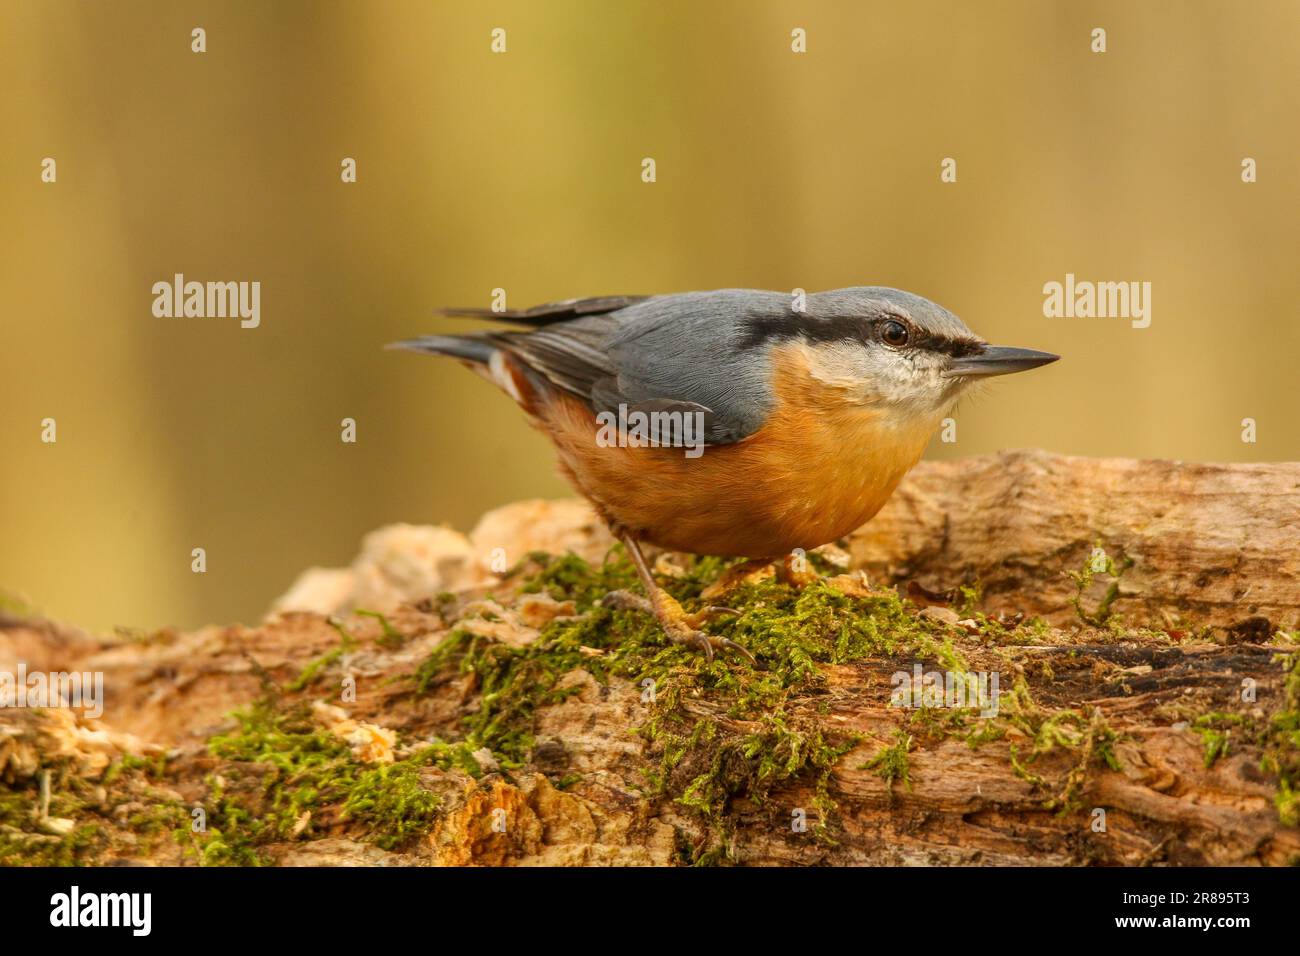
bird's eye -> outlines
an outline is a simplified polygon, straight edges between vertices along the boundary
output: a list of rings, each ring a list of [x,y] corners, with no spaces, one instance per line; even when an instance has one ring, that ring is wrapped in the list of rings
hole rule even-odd
[[[909,333],[907,328],[903,323],[896,320],[888,320],[882,325],[880,334],[883,342],[893,347],[903,347],[909,342]]]

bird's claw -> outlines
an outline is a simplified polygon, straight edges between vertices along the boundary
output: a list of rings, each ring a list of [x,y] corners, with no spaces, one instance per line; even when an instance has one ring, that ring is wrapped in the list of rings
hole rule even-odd
[[[605,595],[601,602],[604,607],[617,610],[635,610],[653,614],[660,622],[667,637],[675,643],[695,649],[703,653],[707,661],[712,662],[717,650],[728,650],[738,652],[755,667],[759,666],[755,657],[743,646],[728,638],[707,634],[699,629],[702,624],[720,614],[740,614],[736,609],[711,605],[689,614],[666,592],[656,595],[657,600],[646,598],[627,590],[615,590]]]
[[[664,629],[666,636],[673,642],[692,647],[702,652],[708,663],[712,663],[715,656],[715,650],[727,650],[734,651],[746,658],[753,667],[758,668],[758,661],[746,648],[731,639],[716,635],[711,635],[691,627],[683,622],[679,624],[667,624]]]
[[[714,605],[709,605],[699,610],[688,614],[683,614],[682,620],[692,628],[698,628],[710,620],[722,614],[738,615],[742,612],[732,608]]]

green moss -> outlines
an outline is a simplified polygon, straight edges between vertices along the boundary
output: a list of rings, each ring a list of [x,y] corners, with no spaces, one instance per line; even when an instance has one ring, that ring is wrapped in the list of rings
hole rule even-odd
[[[331,617],[328,622],[340,635],[340,645],[310,662],[293,681],[287,685],[287,690],[296,693],[315,683],[325,669],[335,663],[347,653],[355,649],[359,642],[346,630],[341,621]]]
[[[421,770],[425,767],[479,769],[464,745],[435,744],[402,761],[374,766],[357,762],[346,743],[314,726],[305,703],[281,709],[266,697],[251,709],[237,714],[238,731],[212,738],[208,748],[213,755],[233,764],[209,780],[209,831],[197,836],[200,861],[206,864],[255,865],[265,861],[261,848],[270,843],[323,835],[336,825],[360,824],[363,836],[385,849],[397,848],[428,829],[436,818],[439,799],[421,784]],[[235,776],[243,764],[247,776],[236,794],[224,778]]]
[[[1219,711],[1199,715],[1191,719],[1190,729],[1201,737],[1204,743],[1204,760],[1207,770],[1234,749],[1238,752],[1257,751],[1261,771],[1276,776],[1278,789],[1275,800],[1280,822],[1287,826],[1300,826],[1300,671],[1300,652],[1291,651],[1287,642],[1288,650],[1274,656],[1273,663],[1280,665],[1283,673],[1281,706],[1266,717],[1259,710],[1252,713]]]
[[[384,614],[376,611],[361,609],[357,609],[354,613],[358,616],[371,617],[379,623],[382,632],[381,637],[375,642],[380,646],[390,649],[399,648],[405,641],[404,636],[392,625]]]
[[[1023,753],[1014,743],[1009,749],[1012,768],[1017,775],[1037,786],[1049,788],[1048,782],[1029,768],[1040,758],[1049,753],[1064,752],[1072,756],[1073,765],[1066,775],[1063,788],[1045,801],[1045,807],[1058,810],[1063,814],[1077,808],[1076,799],[1093,767],[1104,766],[1117,771],[1123,768],[1114,749],[1121,736],[1109,727],[1097,708],[1089,716],[1072,709],[1051,710],[1041,707],[1034,701],[1024,677],[1018,677],[1011,691],[1000,694],[998,719],[1030,738],[1029,750]]]
[[[977,619],[982,616],[981,608],[983,601],[983,590],[978,584],[960,585],[957,590],[957,606],[952,609],[963,619]]]
[[[709,756],[707,767],[690,779],[676,799],[681,805],[692,808],[715,821],[721,818],[733,798],[741,794],[756,807],[764,807],[774,786],[812,770],[829,773],[840,756],[852,748],[857,738],[849,737],[835,744],[829,743],[819,727],[798,723],[785,714],[763,715],[754,730],[744,735],[721,733],[715,721],[705,719],[697,723],[690,737],[684,740],[676,735],[665,735],[660,738],[671,755],[660,767],[670,772],[681,764],[684,757],[704,745]]]
[[[92,865],[99,856],[105,844],[105,828],[94,823],[76,827],[70,834],[60,837],[49,836],[32,830],[17,832],[0,832],[0,866],[62,867]]]
[[[358,775],[343,805],[341,818],[358,820],[366,824],[376,836],[375,841],[381,848],[392,849],[425,832],[434,821],[440,804],[439,798],[424,787],[421,780],[421,767],[436,760],[436,754],[426,752],[412,759],[370,769]]]
[[[166,775],[167,760],[165,755],[143,756],[125,754],[107,767],[101,782],[106,786],[111,785],[121,777],[133,771],[139,771],[149,778],[160,779]]]
[[[326,668],[339,660],[345,652],[343,646],[332,650],[310,662],[293,681],[288,684],[286,689],[295,693],[302,691],[318,680],[322,671]]]
[[[1076,585],[1076,594],[1071,598],[1071,603],[1081,621],[1086,624],[1100,628],[1106,627],[1112,616],[1114,602],[1119,598],[1121,577],[1136,563],[1131,557],[1125,556],[1117,566],[1108,553],[1104,555],[1104,569],[1094,569],[1091,554],[1080,571],[1067,573]],[[1095,609],[1090,612],[1083,608],[1083,599],[1086,592],[1091,586],[1095,576],[1103,573],[1111,577],[1112,581]],[[1095,547],[1100,548],[1101,544],[1097,542]]]
[[[0,787],[0,863],[93,863],[114,847],[110,811],[129,797],[145,806],[124,821],[135,847],[170,834],[205,865],[259,865],[272,862],[272,846],[343,832],[390,850],[408,846],[433,826],[444,809],[429,784],[438,771],[483,775],[473,752],[486,747],[507,775],[531,761],[538,713],[578,692],[564,678],[581,668],[606,686],[616,677],[648,691],[634,730],[647,742],[644,791],[671,800],[700,820],[707,839],[678,844],[682,860],[698,864],[727,863],[737,844],[736,820],[758,814],[789,819],[774,795],[801,792],[815,811],[811,834],[826,846],[837,836],[834,768],[860,738],[836,729],[828,670],[858,661],[928,661],[958,675],[970,671],[965,652],[977,644],[1046,643],[1048,626],[1039,619],[1013,627],[980,613],[978,589],[961,588],[953,605],[980,625],[978,639],[924,617],[892,590],[844,593],[824,581],[797,590],[772,578],[740,585],[721,600],[739,613],[718,617],[705,627],[750,649],[760,667],[724,651],[713,660],[669,642],[651,614],[602,606],[610,590],[639,589],[635,571],[620,547],[596,568],[575,556],[531,555],[521,563],[522,590],[574,601],[581,616],[552,621],[529,646],[513,647],[460,629],[451,631],[411,677],[419,694],[453,680],[467,680],[472,700],[454,729],[455,742],[436,742],[391,765],[362,764],[343,741],[317,727],[306,704],[290,704],[262,670],[267,696],[238,717],[238,727],[208,742],[219,765],[206,781],[207,832],[191,833],[189,810],[149,784],[168,778],[166,759],[126,757],[113,764],[101,779],[111,798],[88,798],[86,785],[59,774],[49,813],[78,821],[72,833],[56,839],[39,833],[37,787]],[[1117,735],[1095,711],[1056,709],[1036,703],[1020,668],[1014,686],[1000,695],[998,716],[977,719],[973,709],[909,708],[895,737],[861,767],[911,791],[910,754],[932,740],[963,739],[972,747],[1013,736],[1010,758],[1014,773],[1047,791],[1046,806],[1066,812],[1076,807],[1089,773],[1102,766],[1118,770]],[[1247,746],[1259,748],[1263,769],[1278,776],[1278,815],[1285,825],[1300,823],[1300,655],[1286,633],[1278,632],[1285,704],[1268,718],[1217,712],[1188,718],[1205,742],[1206,766]],[[698,557],[661,583],[690,611],[702,607],[701,592],[730,567],[723,559]],[[341,644],[309,663],[285,688],[293,693],[309,688],[358,643],[341,622],[331,620]],[[1095,611],[1082,608],[1092,572],[1077,574],[1076,610],[1086,622],[1118,632],[1112,610],[1123,570],[1107,560],[1114,582]],[[1069,758],[1065,778],[1044,779],[1040,761],[1051,753]],[[403,636],[381,613],[358,611],[379,621],[384,647],[405,644]],[[561,790],[578,784],[582,776],[557,769],[551,783]],[[1143,632],[1143,641],[1169,637]]]
[[[1205,746],[1204,764],[1207,769],[1212,767],[1217,760],[1228,755],[1230,737],[1233,729],[1241,728],[1245,721],[1243,715],[1230,713],[1213,713],[1200,716],[1192,722],[1191,729],[1203,738]]]
[[[545,591],[558,600],[573,600],[584,616],[547,625],[533,644],[515,648],[460,630],[451,632],[413,676],[419,693],[453,677],[471,677],[479,705],[460,721],[468,748],[488,747],[505,769],[523,766],[532,749],[537,711],[575,692],[559,685],[563,676],[581,667],[603,683],[616,675],[642,685],[651,680],[656,693],[639,731],[661,754],[658,763],[646,770],[650,791],[667,795],[723,830],[728,804],[740,797],[761,808],[776,785],[802,778],[813,785],[819,817],[814,833],[831,840],[831,774],[836,761],[857,742],[851,734],[834,735],[824,727],[825,704],[816,700],[826,682],[824,666],[882,657],[934,660],[953,670],[967,669],[943,625],[921,618],[892,590],[851,597],[821,581],[799,591],[772,579],[740,585],[724,599],[740,613],[719,617],[707,627],[745,646],[761,663],[761,670],[722,652],[711,663],[696,651],[671,644],[649,613],[606,609],[600,602],[609,591],[636,587],[635,571],[619,549],[601,567],[592,567],[576,556],[532,556],[538,571],[521,586],[525,592]],[[662,583],[689,610],[701,607],[700,592],[729,566],[719,559],[691,559],[681,574]]]
[[[149,782],[165,773],[165,759],[127,756],[109,767],[97,782],[81,778],[73,765],[63,759],[43,760],[36,774],[28,779],[0,785],[0,866],[59,866],[94,865],[109,856],[124,855],[135,859],[148,854],[157,840],[165,838],[172,828],[172,821],[184,812],[174,798],[153,788]],[[49,781],[48,817],[74,821],[73,829],[65,835],[50,834],[42,821],[42,778]],[[128,839],[123,839],[121,818],[115,812],[125,804],[141,806],[125,819],[125,829],[131,831]]]
[[[953,648],[943,626],[915,616],[914,609],[891,590],[877,591],[865,597],[848,596],[822,580],[798,591],[771,580],[742,586],[729,600],[741,609],[741,615],[724,622],[721,632],[745,645],[787,684],[809,679],[818,680],[818,664],[840,664],[884,656],[934,660],[960,668],[965,666]]]
[[[908,755],[913,745],[913,737],[900,729],[896,734],[896,742],[892,745],[885,747],[860,769],[872,770],[885,781],[891,792],[895,781],[901,780],[910,792],[911,788],[909,776],[909,760]]]
[[[1276,776],[1278,789],[1275,800],[1280,822],[1288,826],[1300,826],[1300,710],[1300,652],[1287,650],[1274,656],[1273,663],[1280,665],[1283,673],[1281,706],[1270,715],[1218,711],[1200,715],[1191,720],[1190,729],[1201,737],[1205,747],[1204,758],[1207,769],[1228,755],[1232,746],[1240,752],[1253,750],[1259,753],[1259,765],[1263,772]]]
[[[21,865],[49,866],[56,865],[71,865],[78,862],[78,849],[85,849],[73,843],[66,837],[62,839],[41,833],[37,825],[41,797],[35,781],[26,786],[17,788],[4,787],[0,792],[0,865],[10,866]]]
[[[1264,755],[1261,760],[1262,769],[1277,776],[1279,788],[1275,800],[1281,822],[1288,826],[1300,826],[1300,651],[1276,654],[1273,660],[1283,668],[1283,707],[1269,719],[1263,738]]]
[[[558,601],[573,600],[579,611],[589,610],[603,599],[610,591],[633,588],[637,582],[635,570],[620,545],[609,552],[617,558],[608,561],[596,568],[572,552],[561,556],[552,556],[542,552],[535,552],[529,555],[527,561],[538,568],[521,586],[522,593],[547,593]]]

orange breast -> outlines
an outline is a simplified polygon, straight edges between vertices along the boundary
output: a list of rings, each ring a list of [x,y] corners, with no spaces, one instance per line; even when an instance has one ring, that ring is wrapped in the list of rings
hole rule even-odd
[[[557,446],[562,471],[610,523],[647,542],[677,551],[728,556],[769,557],[834,541],[863,524],[881,508],[908,469],[919,459],[938,421],[889,421],[889,413],[849,401],[845,391],[810,375],[812,356],[804,345],[786,345],[773,354],[775,407],[764,427],[740,443],[706,448],[700,457],[689,459],[679,447],[602,447],[596,440],[598,425],[592,412],[581,401],[559,394],[535,405],[533,411]]]

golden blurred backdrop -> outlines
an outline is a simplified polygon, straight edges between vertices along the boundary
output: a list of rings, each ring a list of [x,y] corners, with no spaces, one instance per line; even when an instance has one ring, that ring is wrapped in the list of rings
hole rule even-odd
[[[1057,366],[996,383],[958,411],[958,442],[931,446],[933,457],[1033,446],[1072,454],[1250,461],[1300,458],[1296,362],[1300,352],[1300,2],[814,2],[810,0],[524,0],[520,2],[4,2],[0,7],[0,206],[5,224],[0,273],[0,586],[12,601],[94,628],[254,620],[306,565],[348,563],[365,531],[395,520],[469,527],[483,510],[522,497],[566,495],[546,443],[504,397],[454,363],[381,350],[387,341],[460,325],[431,315],[441,305],[485,305],[500,286],[515,307],[575,296],[736,287],[815,290],[862,284],[896,285],[944,303],[990,341],[1061,352]],[[261,282],[261,324],[154,317],[152,285],[179,272],[189,279]],[[1065,278],[1152,283],[1150,328],[1121,319],[1044,318],[1043,285]],[[207,549],[208,573],[191,573],[193,547]],[[357,419],[357,443],[340,442],[342,418]],[[341,183],[342,158],[356,158],[357,183]],[[939,181],[944,157],[957,160],[957,182]],[[1107,52],[1091,52],[1093,27],[1107,30]],[[641,182],[642,158],[656,159],[657,182]],[[507,53],[490,51],[494,27],[506,29]],[[1242,419],[1257,420],[1258,442],[1242,442]],[[1243,158],[1257,161],[1258,182],[1242,182]],[[57,160],[57,182],[41,182],[44,158]],[[191,52],[193,28],[206,30],[206,53]],[[790,49],[795,27],[806,29],[807,53]],[[57,443],[41,441],[44,419],[56,419]]]

